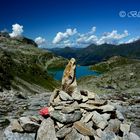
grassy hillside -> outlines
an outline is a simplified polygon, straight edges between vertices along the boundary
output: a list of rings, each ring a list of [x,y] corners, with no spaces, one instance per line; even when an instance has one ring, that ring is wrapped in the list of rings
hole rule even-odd
[[[55,80],[48,74],[47,69],[51,68],[55,68],[64,67],[67,61],[67,60],[61,57],[59,57],[48,51],[45,51],[38,48],[35,42],[29,39],[25,38],[15,38],[13,39],[9,37],[5,36],[0,36],[0,89],[2,90],[3,88],[10,89],[11,87],[19,90],[26,89],[31,92],[37,92],[49,90],[53,90],[54,88],[59,86],[59,82]]]
[[[110,71],[114,68],[116,67],[120,67],[130,64],[139,62],[137,61],[132,59],[124,58],[126,57],[117,56],[113,56],[115,57],[111,57],[108,61],[104,61],[96,64],[89,67],[90,69],[95,71],[104,72]]]
[[[85,88],[89,90],[93,91],[97,93],[121,93],[121,92],[125,93],[130,92],[131,94],[135,94],[140,93],[140,72],[139,74],[140,68],[140,60],[129,59],[121,57],[112,57],[114,58],[110,58],[108,61],[102,62],[91,67],[92,68],[103,72],[105,72],[98,77],[92,76],[90,76],[81,78],[78,82],[80,88]]]

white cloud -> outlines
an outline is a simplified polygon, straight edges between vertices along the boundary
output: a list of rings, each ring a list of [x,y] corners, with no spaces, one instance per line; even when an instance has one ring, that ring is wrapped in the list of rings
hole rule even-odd
[[[84,44],[88,44],[95,43],[95,45],[98,40],[98,37],[95,35],[93,34],[96,32],[96,28],[97,27],[93,26],[90,31],[84,34],[80,34],[79,32],[79,36],[76,41],[79,45],[82,44],[80,45]]]
[[[136,38],[132,38],[125,42],[126,44],[131,43],[140,39],[140,37],[134,37]]]
[[[121,34],[118,33],[117,30],[113,30],[112,32],[105,33],[104,35],[100,37],[100,38],[97,42],[98,45],[105,44],[103,43],[112,44],[119,44],[120,41],[124,38],[128,36],[129,34],[127,30],[123,30],[125,31]]]
[[[64,32],[59,32],[57,33],[55,38],[53,39],[52,43],[55,44],[59,43],[65,39],[69,38],[71,36],[75,35],[77,32],[76,27],[75,29],[71,30],[73,29],[65,29],[67,30],[63,33]]]
[[[75,47],[85,47],[91,44],[94,44],[99,45],[107,43],[108,44],[114,44],[116,45],[124,43],[130,43],[139,39],[139,37],[131,38],[131,39],[127,41],[127,37],[130,35],[128,31],[126,30],[125,30],[121,33],[120,34],[117,30],[113,30],[110,32],[106,32],[101,35],[96,35],[96,27],[94,26],[87,32],[82,34],[76,31],[78,30],[74,29],[66,29],[66,31],[64,32],[58,32],[56,36],[53,40],[53,45],[55,46],[66,47],[64,46]]]
[[[123,30],[125,31],[121,34],[118,33],[117,30],[114,30],[111,32],[104,33],[102,36],[98,37],[95,35],[94,34],[96,30],[96,27],[93,27],[90,32],[84,34],[80,34],[78,40],[77,38],[77,43],[82,44],[80,45],[85,44],[95,44],[100,45],[105,43],[110,44],[119,44],[120,41],[124,38],[128,36],[129,34],[127,30]]]
[[[96,27],[94,25],[91,30],[92,33],[96,32]]]
[[[15,37],[22,36],[23,30],[23,26],[16,23],[17,24],[12,25],[12,33],[8,34],[11,36],[9,37]]]
[[[81,37],[77,39],[77,43],[80,44],[86,44],[95,43],[95,45],[98,40],[97,36],[93,35],[89,36],[84,36],[86,35],[82,36]]]
[[[36,41],[37,45],[41,46],[45,44],[46,42],[45,38],[40,37],[36,37],[38,38],[35,38],[35,43]]]

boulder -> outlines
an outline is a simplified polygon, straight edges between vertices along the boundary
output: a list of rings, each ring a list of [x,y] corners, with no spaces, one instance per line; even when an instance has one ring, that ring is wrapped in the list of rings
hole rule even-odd
[[[99,108],[103,110],[103,112],[110,112],[115,111],[115,107],[111,105],[107,104],[107,105],[102,106]]]
[[[88,112],[84,118],[83,117],[83,122],[87,122],[85,123],[89,122],[93,115],[93,113],[91,111],[89,114]]]
[[[38,128],[37,136],[36,140],[58,140],[56,136],[54,124],[54,121],[50,118],[46,119],[48,120],[45,119],[43,120],[39,129]]]
[[[100,137],[101,137],[103,132],[99,127],[96,131],[97,135]]]
[[[72,94],[73,99],[77,101],[81,101],[82,100],[82,96],[81,96],[80,92],[76,91]]]
[[[125,133],[128,133],[130,130],[130,125],[125,123],[124,124],[120,124],[120,130]]]
[[[93,132],[87,125],[80,121],[78,121],[74,123],[74,127],[77,131],[86,136],[92,136],[95,134]]]
[[[87,91],[88,93],[88,99],[90,100],[94,100],[95,98],[95,93]]]
[[[81,95],[88,96],[88,91],[86,90],[80,90]]]
[[[89,100],[85,103],[93,105],[98,106],[106,105],[107,103],[107,101],[105,100]]]
[[[56,88],[52,93],[50,97],[50,99],[48,104],[49,106],[53,104],[51,103],[53,103],[55,98],[58,96],[59,92],[58,88],[57,90]]]
[[[109,120],[111,115],[112,114],[105,113],[103,115],[102,113],[102,117],[106,120]]]
[[[88,97],[86,96],[82,96],[82,102],[84,103],[88,101]]]
[[[105,128],[105,131],[111,131],[117,134],[119,133],[121,121],[120,121],[117,119],[111,119],[109,122],[108,126]]]
[[[67,135],[66,136],[64,139],[65,140],[81,140],[83,136],[80,134],[73,128],[71,132]]]
[[[72,101],[74,99],[72,97],[65,92],[64,91],[60,91],[59,94],[59,95],[61,99],[61,100],[66,101]]]
[[[96,126],[102,129],[104,129],[108,124],[107,120],[105,120],[105,118],[96,111],[93,111],[92,121],[96,124]]]
[[[84,103],[82,103],[78,105],[80,106],[80,107],[88,111],[99,110],[101,111],[102,109],[96,106]]]
[[[20,124],[19,123],[17,119],[15,119],[11,121],[11,128],[12,132],[23,132],[24,131]]]
[[[11,126],[9,126],[5,129],[4,134],[4,136],[2,140],[35,140],[35,133],[24,133],[12,132]]]
[[[124,121],[124,117],[120,111],[116,110],[116,114],[117,118],[121,121]]]
[[[140,137],[138,136],[134,133],[130,132],[129,135],[129,140],[140,140]]]
[[[101,140],[118,140],[118,139],[114,132],[103,132],[101,138]]]
[[[76,62],[74,58],[71,58],[71,59],[68,63],[64,71],[62,79],[62,90],[68,93],[68,94],[72,94],[73,92],[77,90],[76,74]]]
[[[38,123],[31,121],[29,117],[22,117],[18,119],[20,120],[19,121],[21,125],[24,130],[24,131],[29,132],[36,132],[38,129],[40,125]]]
[[[59,138],[63,138],[72,131],[72,128],[70,127],[64,126],[64,127],[57,131],[56,136]]]
[[[72,123],[81,119],[82,115],[81,111],[77,111],[79,110],[72,112],[74,113],[65,114],[60,111],[54,111],[50,113],[50,116],[54,119],[58,121],[59,122],[68,124],[66,123]]]

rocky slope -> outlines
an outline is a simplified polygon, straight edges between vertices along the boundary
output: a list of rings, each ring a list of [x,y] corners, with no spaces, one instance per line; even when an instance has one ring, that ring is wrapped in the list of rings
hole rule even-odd
[[[57,68],[64,67],[67,61],[61,57],[59,57],[55,55],[48,51],[40,50],[42,49],[37,48],[37,44],[33,41],[25,37],[11,38],[6,34],[1,34],[0,37],[0,89],[4,88],[9,89],[11,87],[18,90],[27,90],[28,92],[39,93],[38,89],[42,89],[42,91],[51,90],[55,88],[60,84],[52,78],[47,72],[48,67],[53,68]],[[40,86],[40,88],[37,87]]]
[[[9,37],[8,33],[0,33],[0,129],[4,129],[2,128],[9,123],[8,119],[11,118],[15,118],[19,116],[24,113],[29,114],[29,113],[33,113],[36,109],[42,107],[47,101],[47,99],[50,95],[50,91],[51,91],[55,88],[60,86],[60,83],[52,78],[48,73],[48,69],[64,67],[67,62],[67,60],[61,57],[57,56],[50,52],[38,48],[36,43],[33,41],[29,39],[24,37],[12,38]]]
[[[64,84],[68,88],[60,89],[56,89],[51,95],[49,102],[48,107],[43,108],[39,113],[44,117],[29,115],[31,116],[23,115],[17,119],[10,120],[10,125],[5,129],[4,133],[3,140],[23,140],[21,139],[28,140],[140,140],[139,136],[136,135],[131,128],[131,121],[126,121],[120,110],[119,103],[114,103],[108,100],[102,100],[94,93],[84,89],[79,91],[76,86],[73,86],[73,84],[76,85],[75,72],[75,62],[72,58],[66,67],[62,81],[62,88]],[[70,80],[75,78],[75,82]],[[33,114],[36,115],[38,114]]]
[[[133,120],[134,124],[132,126],[133,130],[139,134],[140,130],[140,123],[139,119],[140,113],[140,72],[139,74],[140,68],[140,61],[138,60],[130,59],[119,57],[113,57],[107,61],[91,66],[91,69],[99,71],[103,71],[105,72],[98,77],[93,76],[85,77],[81,78],[78,82],[79,86],[80,89],[84,88],[95,92],[99,94],[102,99],[107,99],[112,100],[119,103],[123,105],[123,109],[122,110],[124,114],[127,118],[129,120]]]

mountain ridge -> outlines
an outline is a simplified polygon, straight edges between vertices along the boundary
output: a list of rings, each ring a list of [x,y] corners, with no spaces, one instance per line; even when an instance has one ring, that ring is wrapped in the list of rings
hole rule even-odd
[[[76,58],[78,64],[81,65],[92,65],[107,59],[113,56],[121,56],[131,58],[140,59],[140,40],[138,40],[131,43],[117,45],[107,44],[98,45],[92,44],[88,46],[85,48],[74,49],[69,47],[64,48],[50,49],[49,50],[58,55],[68,59],[72,57]]]
[[[37,47],[37,44],[32,40],[25,37],[11,38],[6,34],[0,34],[0,89],[9,89],[13,88],[17,90],[25,90],[24,92],[34,93],[38,93],[47,91],[52,90],[57,87],[59,86],[59,82],[53,79],[48,73],[48,69],[49,67],[54,68],[64,67],[67,61],[67,60],[50,52],[46,50],[43,50]],[[40,88],[37,87],[39,86]]]

